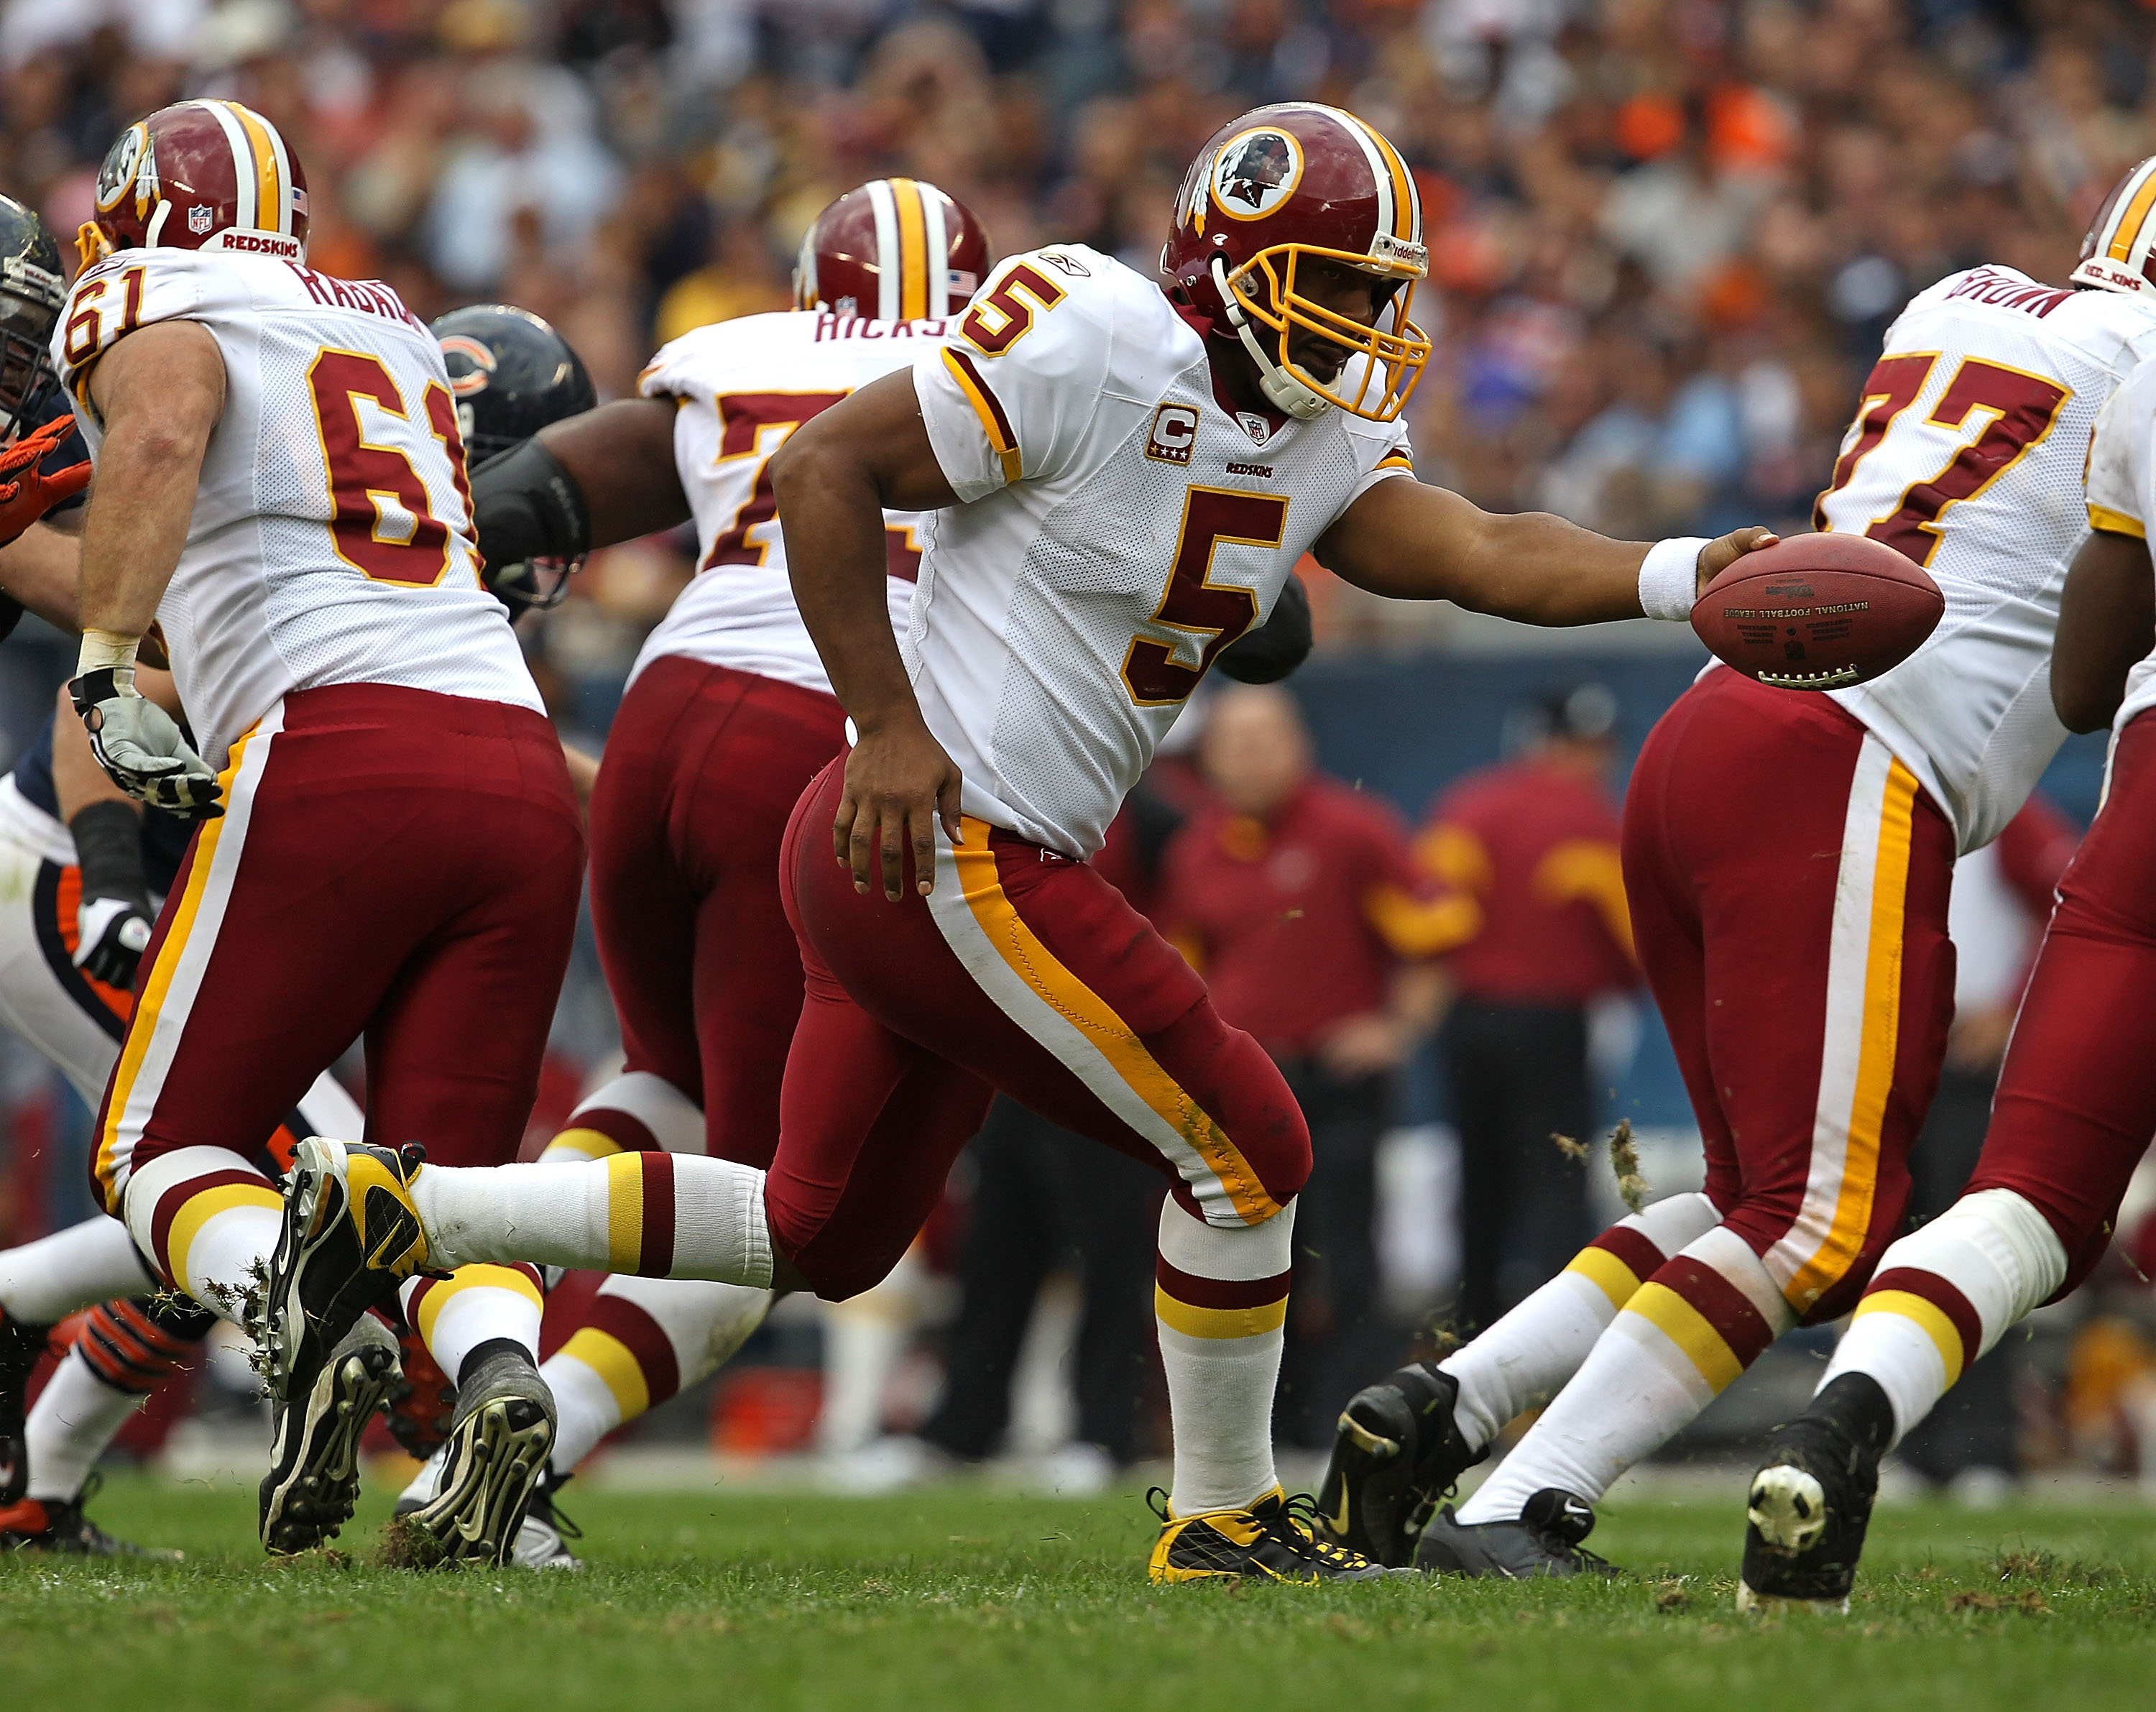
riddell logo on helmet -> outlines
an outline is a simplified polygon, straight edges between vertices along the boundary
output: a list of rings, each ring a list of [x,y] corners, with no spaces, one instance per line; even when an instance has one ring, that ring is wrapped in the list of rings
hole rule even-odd
[[[1271,213],[1292,194],[1304,168],[1301,144],[1287,131],[1267,127],[1242,132],[1223,145],[1215,156],[1210,176],[1213,203],[1223,213],[1239,221],[1258,218]]]
[[[298,240],[283,234],[264,232],[228,229],[218,234],[202,246],[203,249],[266,255],[296,261],[302,254]],[[193,227],[195,213],[209,213],[207,208],[190,211],[190,227]]]
[[[1190,462],[1199,419],[1196,409],[1178,404],[1163,404],[1157,409],[1144,454],[1150,459],[1178,465],[1186,465]]]

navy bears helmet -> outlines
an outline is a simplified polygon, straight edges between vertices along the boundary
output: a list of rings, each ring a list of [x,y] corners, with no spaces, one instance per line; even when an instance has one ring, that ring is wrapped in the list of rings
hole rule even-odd
[[[38,215],[17,200],[0,195],[0,443],[7,443],[39,426],[54,414],[59,386],[49,354],[50,341],[66,300],[66,281],[57,244]]]
[[[511,305],[475,305],[445,313],[430,324],[444,354],[469,465],[475,469],[521,444],[547,424],[596,408],[596,390],[581,359],[562,336],[542,318]],[[557,604],[567,590],[567,578],[582,560],[535,559],[526,563],[485,568],[485,584],[509,609],[512,618]]]

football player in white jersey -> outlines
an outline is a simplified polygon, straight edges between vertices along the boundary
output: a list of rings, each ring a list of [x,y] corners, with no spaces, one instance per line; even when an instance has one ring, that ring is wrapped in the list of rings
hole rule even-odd
[[[1911,1184],[1906,1160],[1937,1088],[1955,985],[1947,907],[1956,856],[1991,842],[2020,808],[2067,733],[2051,707],[2049,658],[2068,564],[2085,533],[2082,479],[2092,428],[2112,392],[2156,347],[2156,305],[2108,268],[2080,270],[2067,290],[1994,265],[1951,275],[1913,298],[1889,331],[1815,516],[1820,528],[1865,532],[1925,565],[1946,596],[1941,624],[1912,657],[1870,684],[1807,696],[1769,688],[1714,664],[1661,720],[1644,748],[1627,794],[1623,858],[1638,951],[1671,1036],[1707,1151],[1706,1192],[1667,1198],[1605,1232],[1562,1273],[1449,1359],[1408,1368],[1349,1401],[1322,1499],[1335,1534],[1394,1560],[1466,1574],[1570,1574],[1592,1560],[1576,1550],[1609,1483],[1685,1426],[1784,1331],[1849,1314],[1902,1224]],[[1502,1466],[1466,1503],[1421,1527],[1435,1501],[1516,1415],[1554,1399]]]
[[[1845,1610],[1876,1493],[1878,1463],[1979,1357],[2033,1308],[2077,1287],[2107,1252],[2126,1186],[2156,1132],[2156,1041],[2148,998],[2156,976],[2156,580],[2146,542],[2156,517],[2156,363],[2142,363],[2103,404],[2087,450],[2086,535],[2066,584],[2048,684],[2059,717],[2078,732],[2114,726],[2106,793],[2096,820],[2066,871],[2015,1022],[1983,1151],[1959,1201],[1887,1249],[1804,1416],[1781,1428],[1750,1489],[1739,1605]],[[2073,280],[2156,313],[2156,159],[2142,162],[2110,194],[2087,236]],[[2056,540],[2065,507],[2084,498],[2078,469],[2061,467],[2041,519]],[[2061,462],[2084,456],[2078,433]]]
[[[386,286],[330,279],[305,266],[305,180],[275,126],[234,102],[200,100],[164,109],[125,131],[106,157],[54,356],[99,468],[81,546],[82,655],[72,695],[105,770],[130,793],[201,821],[142,962],[136,1005],[95,1130],[95,1185],[158,1270],[206,1307],[236,1321],[278,1238],[280,1199],[249,1153],[355,1037],[367,1049],[367,1133],[466,1159],[512,1159],[528,1114],[572,931],[583,863],[582,821],[560,748],[501,605],[480,584],[453,396],[437,342]],[[499,1557],[546,1458],[554,1411],[535,1368],[541,1298],[530,1268],[495,1267],[439,1286],[429,1347],[462,1389],[443,1494],[416,1519],[453,1556]],[[285,1550],[314,1543],[350,1514],[357,1432],[397,1374],[394,1339],[367,1317],[321,1348],[294,1326],[307,1380],[281,1411],[261,1509],[264,1544]],[[155,618],[203,753],[132,684],[137,648]]]
[[[273,1297],[288,1319],[383,1288],[401,1267],[516,1257],[848,1296],[875,1284],[900,1257],[996,1088],[1167,1174],[1156,1303],[1176,1430],[1175,1485],[1150,1571],[1163,1581],[1219,1575],[1365,1578],[1389,1572],[1317,1538],[1274,1474],[1268,1425],[1287,1293],[1292,1199],[1310,1167],[1307,1130],[1277,1071],[1255,1042],[1222,1023],[1194,973],[1089,865],[1111,817],[1209,666],[1267,613],[1304,550],[1364,587],[1553,624],[1688,613],[1699,583],[1770,536],[1617,544],[1549,517],[1492,517],[1414,478],[1399,410],[1429,352],[1408,301],[1427,265],[1413,178],[1384,137],[1344,111],[1297,102],[1250,113],[1209,142],[1179,193],[1158,281],[1085,247],[1055,246],[1002,264],[943,342],[795,429],[771,465],[796,600],[857,739],[794,806],[780,874],[808,984],[782,1087],[780,1141],[768,1173],[716,1159],[650,1152],[485,1173],[406,1166],[387,1151],[303,1144]],[[886,510],[932,512],[903,654],[891,629]]]
[[[794,604],[768,473],[770,456],[799,424],[942,341],[988,270],[988,242],[971,211],[931,183],[897,177],[864,184],[824,208],[803,239],[793,309],[695,330],[658,352],[640,378],[641,396],[556,425],[473,476],[480,548],[489,561],[570,553],[694,519],[700,544],[697,575],[643,646],[610,732],[591,822],[593,928],[624,1033],[624,1072],[585,1099],[542,1158],[552,1164],[647,1149],[698,1153],[765,1169],[778,1139],[781,1077],[802,1000],[801,964],[777,885],[781,838],[800,791],[844,746],[844,715]],[[561,1409],[550,1478],[536,1498],[518,1556],[540,1550],[551,1494],[608,1432],[717,1370],[764,1318],[771,1292],[727,1283],[621,1275],[608,1280],[583,1322],[542,1369]],[[895,634],[906,630],[920,557],[917,514],[887,516],[887,607]],[[1223,667],[1250,674],[1259,644],[1275,650],[1302,616],[1299,607],[1240,643]]]

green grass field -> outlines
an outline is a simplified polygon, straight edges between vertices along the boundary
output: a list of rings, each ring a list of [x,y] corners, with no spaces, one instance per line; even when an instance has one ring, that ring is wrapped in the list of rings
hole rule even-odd
[[[2136,1708],[2156,1707],[2156,1512],[1918,1509],[1881,1514],[1851,1617],[1749,1625],[1730,1606],[1738,1530],[1728,1508],[1643,1502],[1609,1509],[1594,1542],[1635,1572],[1620,1581],[1527,1586],[1432,1582],[1333,1589],[1211,1586],[1152,1590],[1142,1572],[1152,1524],[1134,1495],[1086,1501],[1022,1499],[965,1488],[886,1499],[574,1493],[591,1568],[582,1575],[387,1571],[367,1565],[383,1503],[371,1502],[343,1540],[354,1556],[269,1565],[253,1547],[249,1494],[131,1478],[114,1482],[93,1511],[115,1530],[189,1550],[177,1566],[0,1558],[0,1704],[8,1708],[285,1709],[739,1708],[1384,1707],[1530,1709],[1824,1709]]]

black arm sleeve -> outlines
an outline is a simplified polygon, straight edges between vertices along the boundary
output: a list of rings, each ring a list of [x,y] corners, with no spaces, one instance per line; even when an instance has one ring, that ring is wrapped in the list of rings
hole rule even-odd
[[[574,558],[590,550],[588,517],[583,496],[563,465],[534,438],[482,463],[470,473],[470,488],[480,554],[490,568],[519,564],[540,558]]]
[[[0,640],[3,640],[13,633],[26,610],[21,603],[4,593],[0,593]]]
[[[1250,685],[1278,682],[1292,673],[1309,655],[1313,643],[1312,620],[1307,593],[1300,578],[1291,573],[1276,600],[1273,612],[1262,626],[1247,632],[1218,655],[1214,664],[1229,677]]]
[[[141,845],[143,810],[131,803],[100,799],[81,808],[69,825],[78,851],[82,897],[88,898],[117,897],[147,907],[148,892]]]

